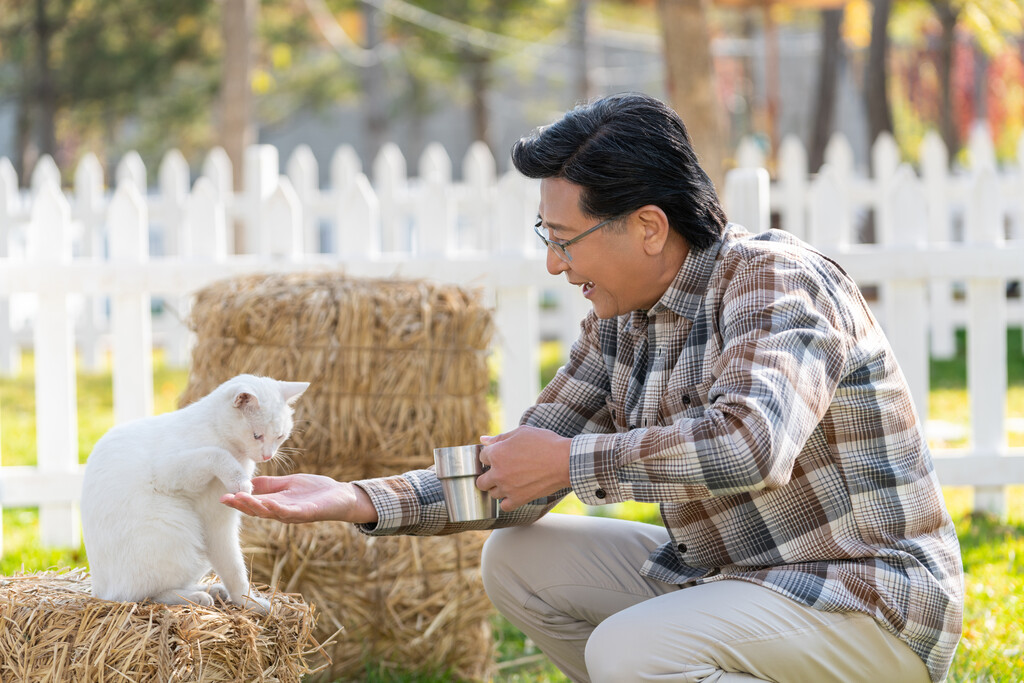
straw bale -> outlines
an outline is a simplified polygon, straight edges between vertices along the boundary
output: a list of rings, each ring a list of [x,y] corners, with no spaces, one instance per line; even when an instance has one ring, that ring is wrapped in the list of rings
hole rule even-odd
[[[324,653],[313,635],[314,610],[297,595],[271,594],[272,613],[263,617],[234,605],[204,606],[104,601],[92,597],[89,577],[83,568],[64,572],[47,572],[0,578],[0,680],[33,683],[96,683],[134,681],[189,682],[253,681],[296,683],[306,674],[320,671],[326,664]],[[312,660],[322,662],[315,669]]]
[[[279,586],[281,590],[299,592],[319,608],[320,632],[332,632],[344,626],[345,631],[328,650],[333,663],[321,680],[358,679],[368,661],[385,668],[433,672],[446,671],[464,680],[486,681],[493,675],[494,647],[489,623],[493,608],[484,591],[479,570],[480,551],[487,534],[471,532],[441,537],[365,537],[349,524],[337,523],[286,525],[263,519],[246,519],[243,529],[243,553],[252,560],[253,580]]]
[[[431,465],[433,447],[473,443],[489,429],[487,353],[493,329],[491,312],[482,305],[480,293],[431,282],[351,279],[334,272],[245,276],[213,284],[198,293],[189,320],[196,337],[189,383],[181,404],[196,400],[230,377],[243,372],[312,383],[296,406],[295,429],[288,443],[291,463],[262,467],[262,473],[311,472],[346,480],[386,476]],[[424,671],[447,671],[469,680],[487,680],[493,669],[490,606],[479,573],[480,551],[486,533],[474,532],[442,537],[368,538],[346,524],[288,525],[246,518],[241,538],[254,580],[303,594],[323,614],[316,634],[322,640],[343,626],[346,631],[326,649],[334,663],[322,676],[358,681],[368,662],[389,668]]]
[[[493,326],[491,312],[482,305],[480,292],[430,282],[352,279],[336,273],[318,272],[245,276],[216,283],[198,293],[189,320],[196,337],[190,381],[181,403],[193,402],[236,374],[244,372],[312,383],[296,407],[295,429],[288,446],[302,453],[300,469],[346,480],[384,476],[429,465],[433,447],[472,443],[489,428],[489,413],[485,399],[489,381],[486,362]],[[262,468],[266,475],[283,472],[286,462]]]

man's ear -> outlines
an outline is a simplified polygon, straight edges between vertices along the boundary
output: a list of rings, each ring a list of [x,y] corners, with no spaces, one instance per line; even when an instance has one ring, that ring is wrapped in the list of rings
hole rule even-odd
[[[645,251],[648,255],[655,256],[660,254],[664,248],[671,230],[667,216],[661,208],[655,205],[645,205],[636,211],[636,218],[639,222],[643,230],[643,242]]]

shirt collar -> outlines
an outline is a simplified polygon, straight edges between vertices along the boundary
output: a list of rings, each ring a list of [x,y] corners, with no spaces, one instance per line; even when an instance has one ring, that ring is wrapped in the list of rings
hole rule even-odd
[[[667,309],[693,322],[706,293],[719,251],[726,240],[733,239],[742,228],[734,224],[728,224],[719,239],[708,248],[701,250],[691,250],[686,257],[679,271],[673,281],[655,305],[646,313],[646,317],[651,317]]]

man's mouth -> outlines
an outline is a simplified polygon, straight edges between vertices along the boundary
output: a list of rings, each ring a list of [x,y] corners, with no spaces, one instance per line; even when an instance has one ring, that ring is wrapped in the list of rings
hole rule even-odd
[[[585,297],[589,298],[590,293],[594,287],[594,283],[590,281],[582,283],[581,288],[582,286],[582,292]]]

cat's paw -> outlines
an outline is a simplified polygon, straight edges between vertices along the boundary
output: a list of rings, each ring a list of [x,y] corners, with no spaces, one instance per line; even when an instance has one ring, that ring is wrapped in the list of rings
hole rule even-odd
[[[262,597],[253,594],[249,594],[242,597],[241,606],[246,609],[250,609],[264,615],[270,614],[271,608],[270,601]]]
[[[200,606],[207,607],[213,606],[214,602],[214,598],[208,593],[203,591],[200,591],[184,596],[188,601]]]
[[[229,482],[226,482],[226,488],[229,493],[236,493],[243,492],[247,494],[251,494],[253,490],[253,486],[251,481],[248,477],[242,476],[231,479]]]
[[[214,583],[207,588],[207,592],[214,600],[218,600],[224,602],[228,601],[229,597],[229,593],[226,587],[221,583]]]

